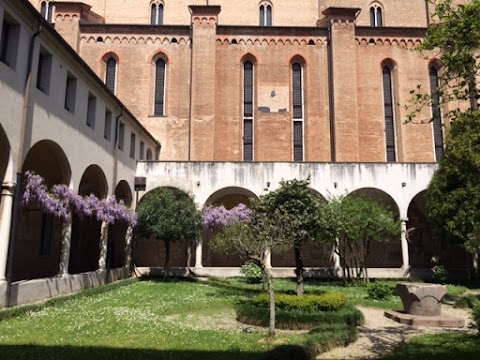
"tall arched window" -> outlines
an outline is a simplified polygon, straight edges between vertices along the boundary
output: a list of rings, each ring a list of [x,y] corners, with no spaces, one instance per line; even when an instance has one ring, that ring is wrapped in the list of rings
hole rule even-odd
[[[254,103],[253,105],[254,97],[254,75],[253,71],[254,69],[252,61],[245,61],[243,68],[243,138],[243,161],[253,161],[253,115]]]
[[[303,161],[303,123],[304,118],[303,99],[303,82],[302,67],[300,63],[297,62],[292,65],[292,100],[293,128],[293,161]]]
[[[166,62],[163,58],[159,58],[155,64],[155,84],[154,111],[154,115],[161,116],[165,115],[165,99],[166,77]]]
[[[106,61],[106,65],[105,82],[106,86],[113,92],[115,93],[116,87],[116,80],[117,66],[117,62],[115,58],[113,57],[109,57]]]
[[[261,5],[260,6],[259,10],[260,22],[259,20],[260,26],[272,26],[272,7],[269,3],[265,3]]]
[[[383,17],[382,8],[377,4],[373,4],[370,8],[370,25],[375,27],[379,27],[383,26]]]
[[[42,1],[40,7],[40,12],[43,18],[50,22],[52,21],[53,5],[50,1]]]
[[[150,23],[153,25],[163,25],[163,19],[164,5],[161,3],[157,1],[151,3],[151,21]]]
[[[432,64],[429,69],[429,74],[431,97],[431,104],[433,132],[434,142],[435,158],[437,162],[442,158],[444,150],[443,133],[442,124],[442,120],[440,102],[440,97],[438,91],[439,83],[438,76],[438,72],[437,68]]]
[[[382,70],[383,76],[384,109],[385,130],[386,144],[386,158],[387,162],[396,162],[396,147],[395,130],[393,93],[392,74],[391,68],[387,65],[384,65]]]

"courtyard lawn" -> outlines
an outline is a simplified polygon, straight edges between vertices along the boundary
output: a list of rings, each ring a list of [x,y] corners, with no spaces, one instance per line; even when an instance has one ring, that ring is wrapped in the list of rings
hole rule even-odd
[[[304,332],[279,331],[274,341],[266,338],[267,330],[237,323],[235,319],[234,304],[259,291],[251,290],[241,282],[237,285],[228,283],[175,281],[165,283],[148,280],[127,283],[123,286],[114,285],[112,289],[102,292],[97,289],[93,294],[54,301],[54,305],[28,307],[24,310],[5,310],[0,316],[0,349],[1,359],[160,359],[165,360],[210,359],[254,359],[279,345],[293,345],[315,347],[322,350],[351,341],[356,332],[347,326],[321,329],[310,333]],[[9,318],[14,312],[16,316]]]
[[[382,358],[382,360],[415,360],[419,359],[426,360],[450,360],[454,359],[469,360],[476,360],[480,359],[480,336],[476,334],[444,333],[445,334],[423,335],[415,338],[406,343],[401,345],[388,355]]]

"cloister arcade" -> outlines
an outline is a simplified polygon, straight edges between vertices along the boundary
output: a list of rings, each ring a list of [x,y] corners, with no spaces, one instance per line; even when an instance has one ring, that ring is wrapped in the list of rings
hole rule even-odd
[[[435,255],[440,256],[447,267],[458,269],[470,266],[469,258],[466,252],[458,246],[451,244],[439,244],[433,240],[433,235],[425,215],[425,191],[435,168],[435,164],[404,164],[312,163],[235,163],[231,162],[203,163],[195,163],[190,166],[183,162],[145,162],[138,165],[137,175],[147,177],[147,189],[143,196],[157,187],[175,187],[190,195],[200,210],[209,205],[223,205],[230,208],[240,203],[249,204],[250,200],[278,187],[280,180],[297,178],[302,179],[311,178],[311,189],[326,201],[337,196],[365,196],[384,204],[402,224],[402,233],[399,240],[372,244],[368,262],[371,276],[385,277],[424,276],[431,266],[431,257]],[[222,256],[210,250],[207,237],[197,247],[195,264],[198,272],[207,274],[236,274],[239,266],[243,264],[242,259]],[[336,263],[330,246],[307,244],[303,247],[304,266],[313,270],[332,268]],[[271,254],[271,264],[276,274],[290,274],[294,266],[293,251],[281,254]],[[148,246],[137,254],[137,265],[142,267],[159,266],[158,262],[141,255],[148,253]],[[180,255],[178,259],[174,259],[175,265],[179,267],[185,266],[184,256]],[[183,249],[177,249],[177,254],[182,254]],[[142,239],[138,239],[138,243],[142,245]]]

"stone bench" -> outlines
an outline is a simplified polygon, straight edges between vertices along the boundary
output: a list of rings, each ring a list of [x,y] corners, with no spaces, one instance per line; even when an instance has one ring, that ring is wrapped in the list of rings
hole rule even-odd
[[[403,304],[405,313],[413,315],[426,316],[439,316],[441,312],[441,302],[447,291],[447,287],[444,285],[435,284],[399,283],[396,288]]]

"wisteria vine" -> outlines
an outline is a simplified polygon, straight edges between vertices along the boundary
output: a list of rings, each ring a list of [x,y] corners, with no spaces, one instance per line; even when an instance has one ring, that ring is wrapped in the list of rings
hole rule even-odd
[[[97,220],[111,224],[119,221],[123,221],[134,228],[137,223],[136,213],[128,208],[121,202],[117,202],[115,196],[111,196],[106,199],[101,200],[92,194],[84,197],[77,194],[66,185],[55,185],[49,190],[42,177],[29,171],[25,171],[25,189],[23,195],[23,204],[27,205],[33,202],[38,202],[44,212],[51,214],[65,222],[69,221],[73,212],[82,217],[96,217]]]
[[[253,215],[253,211],[244,204],[242,203],[228,210],[223,206],[209,206],[203,210],[203,216],[204,226],[208,229],[213,231],[218,230],[230,225],[237,223],[241,221],[249,221]]]

